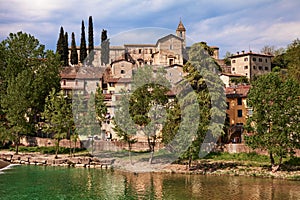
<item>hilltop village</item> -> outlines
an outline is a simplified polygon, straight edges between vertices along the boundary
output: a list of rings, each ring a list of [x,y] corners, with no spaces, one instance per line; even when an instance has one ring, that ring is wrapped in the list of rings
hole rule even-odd
[[[108,108],[107,118],[102,126],[102,133],[96,136],[104,140],[108,134],[112,140],[118,140],[118,137],[113,130],[113,126],[111,120],[114,115],[114,110],[115,102],[122,89],[131,90],[131,84],[133,71],[146,65],[152,66],[153,68],[162,67],[166,70],[166,77],[173,85],[181,81],[186,74],[183,69],[184,65],[188,60],[187,55],[190,47],[186,46],[186,29],[181,20],[173,34],[170,34],[158,39],[155,44],[122,44],[119,46],[109,46],[109,56],[106,63],[101,63],[103,60],[102,46],[95,46],[93,56],[94,56],[93,67],[87,68],[88,70],[81,72],[81,67],[90,65],[79,62],[75,65],[70,62],[71,46],[69,49],[69,66],[63,67],[61,74],[61,87],[65,94],[69,94],[79,92],[89,93],[91,91],[95,91],[96,86],[102,88],[106,104]],[[227,111],[226,109],[227,116],[226,120],[229,124],[227,131],[228,138],[224,140],[229,143],[243,143],[243,127],[251,111],[246,102],[247,97],[250,87],[249,81],[238,83],[234,80],[250,80],[259,75],[271,72],[271,61],[272,55],[266,54],[255,53],[251,51],[247,52],[243,51],[234,55],[229,58],[231,63],[225,63],[224,60],[219,58],[219,47],[213,46],[209,46],[212,52],[212,57],[218,64],[221,68],[219,75],[224,84],[226,95]],[[78,61],[79,59],[80,49],[77,47]],[[172,98],[172,94],[169,94],[169,98]]]

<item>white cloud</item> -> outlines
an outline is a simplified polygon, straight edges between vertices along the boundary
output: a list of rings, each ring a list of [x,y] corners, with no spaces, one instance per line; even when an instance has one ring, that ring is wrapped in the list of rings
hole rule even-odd
[[[93,16],[94,26],[94,36],[96,45],[100,43],[100,36],[102,28],[107,29],[109,36],[116,36],[117,33],[135,28],[158,26],[167,28],[176,29],[179,18],[182,17],[187,31],[187,35],[197,41],[206,41],[211,45],[219,45],[221,52],[221,57],[227,51],[236,52],[250,47],[256,50],[267,44],[279,46],[285,46],[300,35],[300,12],[297,11],[300,6],[300,1],[296,0],[284,1],[286,0],[256,0],[250,1],[230,0],[201,0],[197,1],[191,0],[143,0],[139,1],[133,0],[115,0],[111,1],[97,0],[93,1],[71,0],[25,0],[21,1],[13,0],[5,2],[0,0],[0,39],[6,38],[9,33],[21,30],[31,33],[39,39],[42,43],[46,43],[48,48],[55,48],[60,26],[63,26],[68,33],[75,32],[77,45],[79,45],[81,20],[84,19],[87,32],[87,25],[88,16]],[[123,39],[127,39],[135,43],[147,43],[151,37],[157,38],[155,34],[141,35],[127,35]],[[131,39],[139,39],[135,42]]]

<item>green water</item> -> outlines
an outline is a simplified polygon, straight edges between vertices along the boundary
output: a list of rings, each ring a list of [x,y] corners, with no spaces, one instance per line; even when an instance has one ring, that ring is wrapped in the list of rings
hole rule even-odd
[[[109,170],[74,168],[51,167],[31,166],[15,166],[11,168],[0,172],[0,200],[19,200],[26,199],[30,200],[39,199],[43,200],[54,199],[78,199],[82,200],[89,199],[113,200],[138,199],[168,199],[172,200],[207,199],[224,199],[228,200],[253,199],[300,199],[300,182],[271,179],[251,178],[243,177],[211,176],[168,174],[156,174],[150,173],[136,174],[113,171]]]

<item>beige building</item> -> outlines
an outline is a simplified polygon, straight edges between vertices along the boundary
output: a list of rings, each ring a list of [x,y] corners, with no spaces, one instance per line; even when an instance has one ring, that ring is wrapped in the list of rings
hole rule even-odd
[[[257,76],[271,72],[271,60],[272,56],[263,54],[254,53],[251,51],[247,53],[246,54],[243,50],[242,53],[237,52],[237,54],[230,57],[231,61],[231,73],[233,74],[237,74],[246,76],[247,78],[251,80],[256,76]]]

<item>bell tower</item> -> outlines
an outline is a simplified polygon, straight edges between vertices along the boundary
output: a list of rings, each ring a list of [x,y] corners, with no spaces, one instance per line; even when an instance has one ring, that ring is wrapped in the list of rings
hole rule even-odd
[[[176,35],[181,38],[183,39],[183,47],[185,50],[186,46],[186,30],[180,18],[180,21],[176,30]]]

